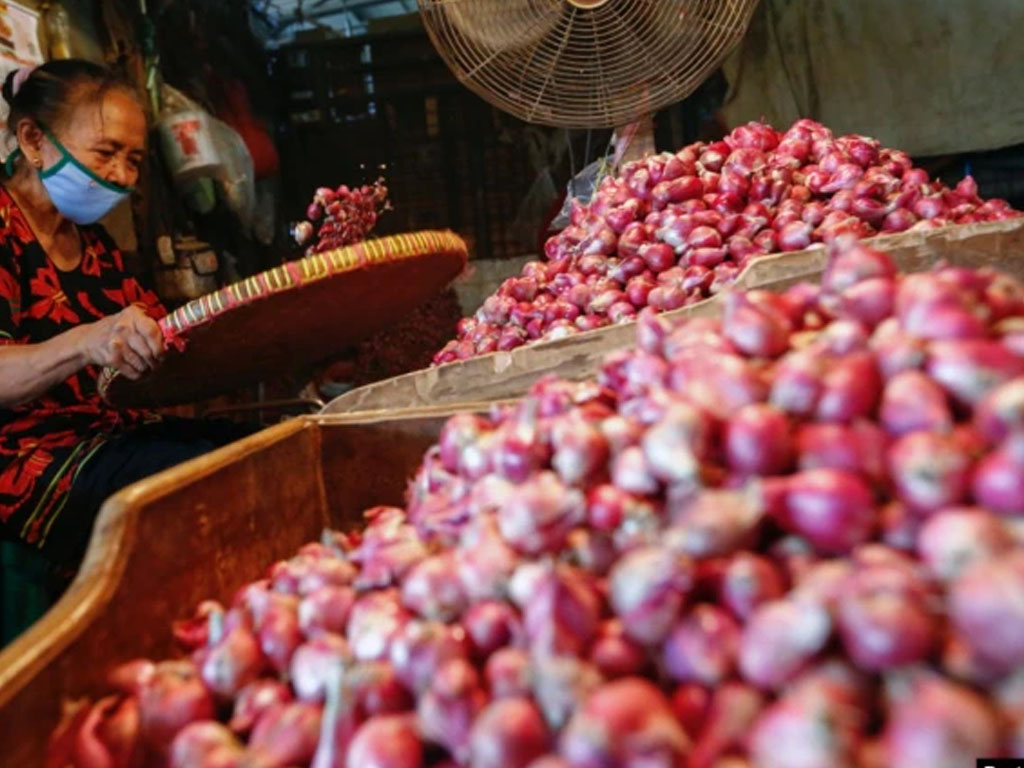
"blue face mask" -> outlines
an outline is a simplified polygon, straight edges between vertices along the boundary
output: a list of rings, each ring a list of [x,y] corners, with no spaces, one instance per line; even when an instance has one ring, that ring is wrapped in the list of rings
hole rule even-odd
[[[39,176],[53,204],[62,215],[79,225],[93,224],[105,216],[118,204],[131,194],[132,189],[104,180],[76,159],[56,138],[49,130],[44,128],[46,137],[61,154],[61,159],[49,168],[39,171]],[[14,160],[20,152],[18,148],[7,160],[8,175],[12,173]]]

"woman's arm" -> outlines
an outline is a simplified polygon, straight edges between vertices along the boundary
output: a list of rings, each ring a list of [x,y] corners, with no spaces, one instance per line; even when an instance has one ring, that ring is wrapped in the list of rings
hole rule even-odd
[[[42,343],[0,346],[0,407],[10,407],[31,401],[65,380],[87,364],[79,341],[87,326],[79,326]]]
[[[44,342],[33,344],[0,346],[0,407],[10,407],[34,400],[87,365],[111,366],[134,381],[159,363],[164,351],[163,339],[158,325],[137,306],[131,306],[116,314],[93,323],[75,327]]]

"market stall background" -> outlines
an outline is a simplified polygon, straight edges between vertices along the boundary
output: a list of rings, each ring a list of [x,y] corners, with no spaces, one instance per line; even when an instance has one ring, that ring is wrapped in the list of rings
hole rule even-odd
[[[457,298],[463,316],[470,315],[500,282],[537,254],[574,173],[605,151],[611,132],[549,129],[526,124],[498,111],[461,86],[429,42],[413,0],[295,0],[161,1],[147,4],[148,31],[135,0],[75,0],[63,3],[71,23],[71,54],[115,63],[145,84],[147,62],[158,53],[160,79],[214,114],[225,115],[239,102],[230,82],[243,84],[245,123],[263,126],[279,158],[276,171],[259,181],[260,221],[273,224],[261,239],[247,233],[222,206],[199,214],[182,205],[157,155],[132,218],[125,207],[108,222],[136,270],[153,278],[168,275],[160,244],[163,235],[192,237],[212,255],[213,273],[192,280],[207,291],[274,266],[298,254],[288,232],[318,185],[367,182],[385,174],[395,208],[378,224],[377,235],[449,226],[468,241],[474,262],[465,279],[430,314],[436,326],[453,326]],[[699,139],[714,140],[745,120],[763,118],[781,127],[798,116],[821,119],[835,129],[871,135],[911,153],[928,171],[952,185],[970,171],[978,181],[981,197],[1003,197],[1021,204],[1023,100],[1015,97],[1024,63],[1015,54],[1022,13],[996,2],[906,4],[866,3],[855,7],[832,0],[801,2],[766,0],[760,4],[745,42],[693,96],[655,115],[657,146],[673,150]],[[371,348],[391,348],[387,335],[345,355],[337,372],[359,359],[361,376],[344,376],[352,384],[424,367],[428,345],[436,348],[437,334],[417,340],[407,328],[396,343],[410,351],[381,363]],[[304,371],[261,393],[292,394],[318,372]],[[176,268],[204,270],[188,259],[183,244]]]
[[[692,739],[697,766],[749,749],[757,766],[803,765],[784,741],[815,748],[819,764],[908,766],[1019,750],[1024,742],[1018,517],[1023,513],[1021,285],[990,270],[1020,252],[1020,221],[977,223],[878,241],[894,259],[847,243],[826,263],[821,249],[754,261],[737,290],[665,321],[648,314],[635,326],[408,380],[409,398],[442,395],[468,412],[447,423],[393,411],[332,423],[329,417],[296,421],[122,493],[104,512],[86,566],[67,599],[0,666],[1,739],[19,744],[0,758],[26,764],[42,749],[62,698],[108,693],[107,666],[140,653],[159,658],[172,651],[168,625],[205,597],[229,601],[237,586],[315,535],[322,522],[366,530],[364,538],[338,534],[271,568],[276,598],[258,584],[239,596],[229,637],[249,644],[251,668],[219,666],[223,627],[207,603],[191,625],[197,668],[179,674],[177,685],[216,688],[226,703],[253,676],[289,671],[299,704],[268,710],[252,737],[255,752],[281,746],[282,721],[307,738],[281,765],[307,762],[318,749],[311,734],[328,669],[303,678],[300,660],[330,648],[330,636],[281,645],[260,607],[274,603],[280,621],[333,622],[327,610],[300,611],[324,574],[359,579],[360,599],[411,620],[389,638],[349,617],[340,623],[355,651],[386,660],[421,703],[422,735],[398,728],[415,758],[419,737],[473,765],[508,765],[491,748],[521,749],[516,766],[555,745],[546,734],[561,731],[562,756],[575,767],[603,746],[629,751],[629,739],[588,739],[609,724],[581,706],[567,726],[568,710],[609,678],[662,668],[662,691],[633,687],[645,703],[629,714],[678,764]],[[374,234],[452,226],[473,246],[476,268],[459,293],[464,315],[537,253],[571,176],[607,146],[607,134],[532,127],[503,115],[458,85],[424,35],[412,1],[109,2],[91,8],[106,35],[101,54],[144,80],[160,65],[154,99],[215,115],[244,139],[260,209],[245,216],[222,178],[208,190],[181,180],[157,154],[138,205],[137,268],[150,273],[173,267],[196,270],[180,244],[201,241],[215,257],[216,285],[302,255],[289,231],[319,186],[368,183],[385,173],[394,205]],[[906,3],[926,24],[880,3],[851,4],[763,0],[756,25],[734,58],[695,95],[655,116],[658,147],[674,150],[750,119],[820,118],[836,129],[877,136],[953,185],[970,170],[982,183],[963,185],[965,198],[1005,196],[1018,205],[1022,57],[1012,42],[1019,22],[995,3]],[[475,716],[498,684],[478,685],[464,653],[479,667],[495,647],[518,642],[535,651],[528,683],[509,677],[535,739],[520,743],[499,727],[483,739],[438,723],[441,699]],[[173,728],[158,734],[144,715],[137,730],[108,728],[155,708],[153,691],[185,667],[132,665],[115,683],[123,693],[80,711],[64,734],[94,733],[100,746],[141,734],[145,750],[166,750]],[[453,322],[451,293],[408,320],[401,332],[407,361],[385,356],[386,335],[336,361],[335,375],[350,383],[395,374],[436,348],[438,328]],[[492,580],[501,639],[451,643],[482,574]],[[730,593],[718,559],[758,562],[761,593]],[[590,384],[545,380],[507,411],[468,402],[476,394],[521,397],[543,366]],[[907,664],[927,665],[932,673],[909,681],[920,696],[905,698],[898,685]],[[200,734],[233,756],[243,748],[223,727]],[[514,580],[511,605],[502,582],[531,558],[540,570]],[[404,510],[360,510],[401,502],[407,478],[421,466]],[[394,545],[413,547],[416,563],[390,561]],[[551,683],[561,671],[577,689],[575,699]],[[314,372],[300,371],[277,387],[297,389]],[[546,666],[551,651],[575,658],[567,667]],[[481,540],[506,560],[473,557]],[[945,258],[954,265],[930,274],[912,274]],[[293,695],[280,680],[265,680],[278,695]],[[460,557],[472,565],[469,577],[451,566]],[[1003,271],[1019,277],[1019,257]]]
[[[990,0],[975,2],[913,0],[896,4],[875,0],[846,3],[836,0],[762,0],[743,45],[723,66],[731,88],[721,108],[724,121],[731,126],[756,118],[782,125],[808,115],[825,122],[838,133],[864,133],[903,149],[951,182],[971,172],[986,196],[1007,198],[1019,208],[1024,192],[1024,58],[1020,43],[1024,30],[1024,8]]]

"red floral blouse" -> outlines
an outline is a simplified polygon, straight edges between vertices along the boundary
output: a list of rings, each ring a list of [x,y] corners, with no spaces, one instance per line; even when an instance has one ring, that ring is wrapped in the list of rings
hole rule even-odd
[[[33,402],[0,411],[0,521],[13,536],[42,549],[53,522],[63,512],[74,477],[111,435],[157,417],[149,413],[115,410],[104,404],[97,392],[98,368],[89,365]],[[145,290],[124,268],[121,254],[101,225],[82,227],[83,257],[78,269],[66,272],[58,270],[42,248],[22,213],[5,188],[0,184],[0,346],[43,342],[73,327],[114,314],[133,303],[141,305],[155,319],[166,314],[155,293]]]

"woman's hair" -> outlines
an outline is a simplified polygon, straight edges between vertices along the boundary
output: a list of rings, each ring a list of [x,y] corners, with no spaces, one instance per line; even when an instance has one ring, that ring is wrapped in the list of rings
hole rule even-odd
[[[113,89],[123,89],[135,96],[135,90],[129,82],[118,74],[96,63],[79,59],[52,60],[35,68],[27,76],[21,75],[21,84],[17,86],[19,69],[9,73],[4,82],[0,94],[9,106],[8,127],[13,132],[22,119],[28,118],[53,129],[68,120],[79,105],[99,102]]]

